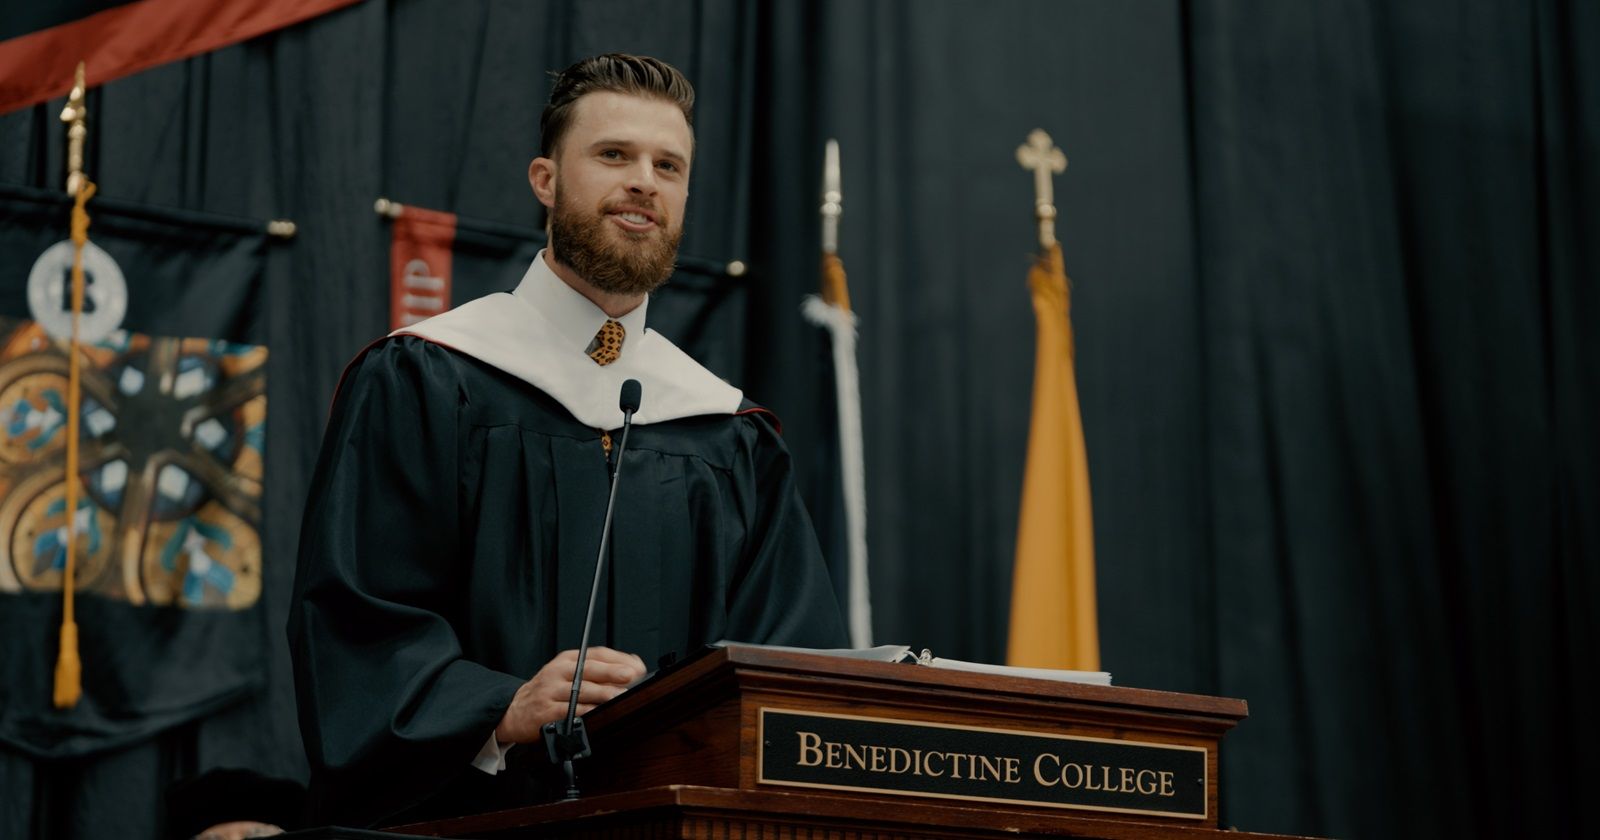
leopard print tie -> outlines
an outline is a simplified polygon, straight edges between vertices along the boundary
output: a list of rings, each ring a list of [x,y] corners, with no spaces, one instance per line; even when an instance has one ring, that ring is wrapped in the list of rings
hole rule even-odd
[[[598,365],[605,366],[615,362],[620,355],[625,335],[625,328],[616,320],[608,319],[601,327],[586,352]]]

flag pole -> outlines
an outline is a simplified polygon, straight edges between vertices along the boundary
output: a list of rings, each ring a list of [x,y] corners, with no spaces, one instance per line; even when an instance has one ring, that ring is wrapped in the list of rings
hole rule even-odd
[[[1037,329],[1032,409],[1019,517],[1007,659],[1011,665],[1093,671],[1100,669],[1091,505],[1087,460],[1074,371],[1074,344],[1070,316],[1070,287],[1056,235],[1052,176],[1065,171],[1067,159],[1043,130],[1035,129],[1015,154],[1019,163],[1035,175],[1035,211],[1041,252],[1028,276]]]
[[[84,280],[83,259],[89,221],[85,206],[96,190],[84,171],[84,144],[87,136],[85,66],[81,60],[76,67],[75,82],[60,117],[68,126],[68,177],[65,190],[74,200],[71,223],[71,239],[75,243],[71,277],[71,332],[68,349],[69,367],[65,492],[66,541],[62,588],[63,608],[58,657],[55,673],[53,699],[55,707],[65,709],[75,706],[81,695],[81,663],[78,647],[78,630],[75,618],[75,580],[77,555],[81,394],[80,349],[80,320],[84,302]]]
[[[844,606],[852,645],[860,648],[872,646],[870,597],[866,537],[864,457],[858,366],[856,359],[856,317],[851,309],[844,267],[837,254],[839,221],[843,211],[839,144],[832,138],[825,145],[821,216],[822,279],[820,295],[806,296],[801,309],[808,321],[829,331],[832,352],[837,411],[841,482],[845,509],[847,576],[847,602]]]

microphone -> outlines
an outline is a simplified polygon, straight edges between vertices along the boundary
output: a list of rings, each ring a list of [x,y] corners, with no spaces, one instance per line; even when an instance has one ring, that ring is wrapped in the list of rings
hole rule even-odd
[[[592,752],[583,720],[576,715],[580,690],[604,563],[608,550],[619,479],[629,432],[634,414],[640,408],[642,387],[638,380],[628,379],[622,385],[619,397],[619,407],[623,414],[623,424],[610,484],[609,495],[588,606],[585,617],[566,719],[545,724],[542,732],[551,762],[561,766],[567,782],[565,798],[572,801],[579,797],[573,761],[588,757]]]
[[[624,414],[624,435],[633,415],[639,408],[641,403],[642,387],[638,380],[628,379],[622,385],[619,398],[619,408]]]

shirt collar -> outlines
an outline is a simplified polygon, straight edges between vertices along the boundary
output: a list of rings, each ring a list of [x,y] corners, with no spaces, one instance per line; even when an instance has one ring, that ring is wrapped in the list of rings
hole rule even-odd
[[[557,276],[549,266],[542,248],[512,294],[543,313],[565,340],[579,352],[585,352],[609,316],[592,302]],[[643,339],[649,300],[647,296],[639,306],[617,319],[625,329],[621,355],[625,355]]]

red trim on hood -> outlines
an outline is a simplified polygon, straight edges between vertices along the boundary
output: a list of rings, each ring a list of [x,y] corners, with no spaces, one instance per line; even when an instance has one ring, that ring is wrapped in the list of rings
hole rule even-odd
[[[783,431],[781,419],[773,412],[769,409],[759,406],[755,406],[750,408],[741,410],[734,412],[734,416],[757,414],[763,414],[767,416],[777,432],[781,436]]]

